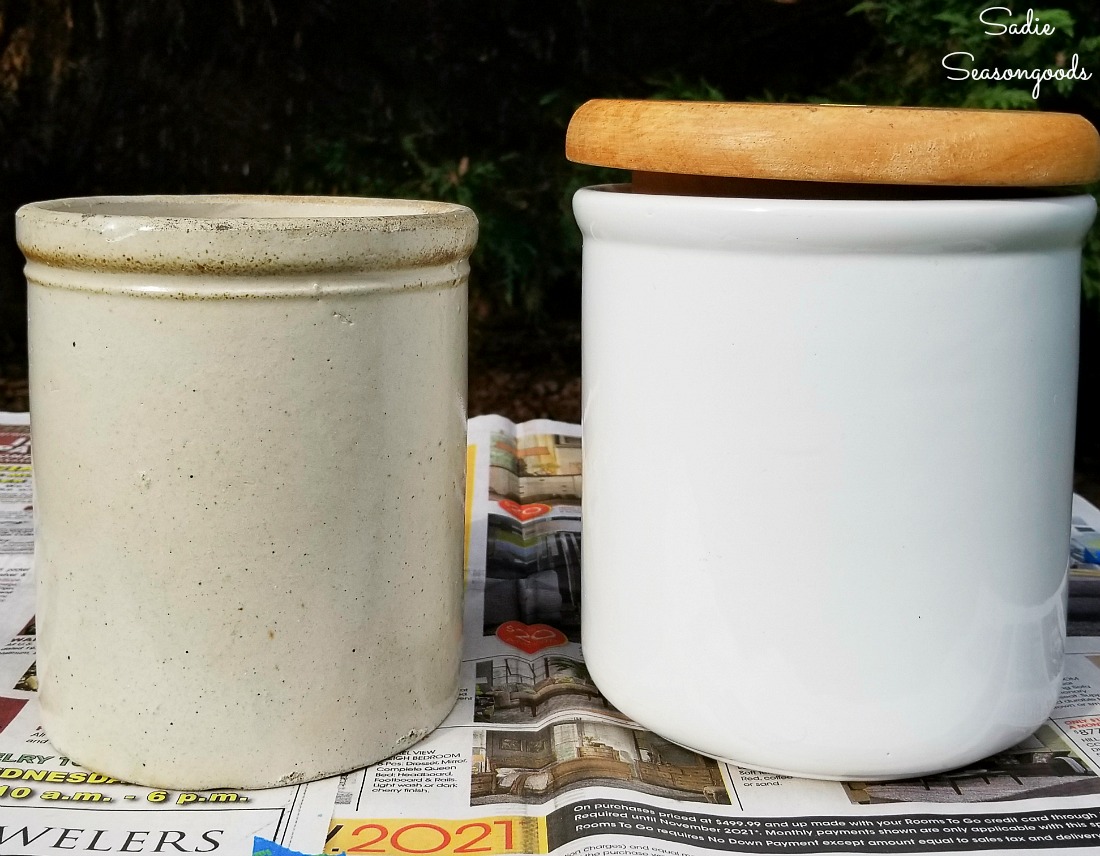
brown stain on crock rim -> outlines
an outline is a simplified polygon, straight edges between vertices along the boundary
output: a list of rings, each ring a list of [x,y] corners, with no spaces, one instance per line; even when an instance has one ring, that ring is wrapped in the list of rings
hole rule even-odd
[[[213,276],[301,275],[412,269],[442,265],[467,258],[477,242],[477,216],[461,205],[438,202],[338,197],[228,196],[151,196],[147,197],[94,197],[54,200],[26,205],[17,212],[17,241],[27,260],[51,267],[99,273],[132,273]],[[283,210],[279,216],[168,216],[165,209],[239,205]],[[362,215],[292,215],[293,209],[313,207],[361,209]],[[186,253],[168,246],[169,240],[190,236]],[[153,207],[159,212],[152,215],[140,213]],[[333,252],[333,243],[341,245],[341,252]],[[83,246],[73,248],[74,236]],[[402,246],[415,241],[421,247]]]

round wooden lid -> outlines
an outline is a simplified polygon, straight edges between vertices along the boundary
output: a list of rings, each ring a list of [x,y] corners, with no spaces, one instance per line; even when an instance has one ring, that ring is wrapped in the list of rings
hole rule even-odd
[[[1086,119],[1074,114],[1024,111],[759,103],[593,100],[578,108],[567,130],[566,153],[571,161],[642,172],[798,181],[899,185],[1049,187],[1085,184],[1100,179],[1100,135]]]

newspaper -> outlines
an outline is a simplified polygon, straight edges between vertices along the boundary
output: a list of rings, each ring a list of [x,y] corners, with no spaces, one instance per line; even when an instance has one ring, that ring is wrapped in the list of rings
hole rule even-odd
[[[585,669],[581,640],[580,511],[583,484],[580,426],[541,420],[517,425],[501,417],[478,417],[470,421],[464,657],[459,701],[440,728],[419,744],[374,766],[293,790],[241,792],[200,803],[197,797],[90,780],[55,784],[23,778],[24,770],[77,771],[53,753],[37,724],[33,693],[33,603],[22,588],[30,580],[28,550],[7,554],[11,580],[0,571],[0,626],[13,630],[0,656],[0,711],[15,710],[0,732],[0,856],[62,851],[262,853],[268,838],[302,853],[515,854],[678,856],[711,853],[871,853],[986,852],[1035,849],[1069,852],[1100,845],[1100,636],[1069,637],[1062,695],[1052,718],[1023,744],[962,770],[895,782],[821,782],[757,772],[702,757],[640,727],[605,699]],[[1100,603],[1100,510],[1074,497],[1071,615]],[[0,514],[29,506],[25,470],[11,469]],[[678,685],[676,675],[654,675],[653,680],[691,709],[691,687]],[[238,816],[245,805],[282,813],[262,829]],[[0,517],[0,541],[29,538],[25,523]],[[71,798],[63,804],[42,801],[47,787]],[[175,830],[187,836],[177,842],[160,837]],[[0,426],[0,447],[15,444]],[[146,833],[125,843],[135,829]],[[46,825],[52,831],[31,840]]]

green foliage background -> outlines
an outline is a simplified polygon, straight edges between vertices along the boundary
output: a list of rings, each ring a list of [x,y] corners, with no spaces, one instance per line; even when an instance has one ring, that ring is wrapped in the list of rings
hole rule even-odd
[[[1016,15],[1006,14],[1011,7],[992,2],[980,4],[923,0],[866,0],[853,7],[850,14],[865,17],[877,34],[874,47],[862,53],[850,73],[828,88],[828,99],[842,102],[1002,109],[1044,109],[1082,113],[1096,123],[1100,113],[1100,79],[1043,81],[1038,99],[1032,97],[1032,81],[952,81],[942,64],[944,56],[957,53],[970,54],[974,59],[949,64],[979,69],[1070,69],[1076,55],[1078,68],[1093,76],[1100,70],[1100,5],[1093,2],[1068,3],[1056,8],[1016,7]],[[1088,239],[1084,256],[1083,286],[1086,303],[1094,310],[1100,307],[1100,228],[1094,227]],[[1030,9],[1037,29],[1049,24],[1055,31],[1047,35],[1018,35],[981,23],[978,15],[985,9],[997,9],[984,17],[994,24],[1024,26]],[[1100,186],[1087,188],[1095,195]]]
[[[1062,110],[1100,117],[1100,79],[1047,81],[1041,85],[1039,99],[1032,98],[1032,80],[992,81],[950,80],[943,57],[959,52],[971,54],[967,67],[995,69],[1068,69],[1074,61],[1088,75],[1100,70],[1100,5],[1088,0],[1031,10],[1037,28],[1048,24],[1056,30],[1048,35],[990,35],[978,15],[993,5],[954,0],[866,0],[855,5],[818,4],[817,15],[844,22],[841,39],[848,63],[832,61],[826,69],[790,65],[790,51],[780,48],[776,62],[789,65],[786,73],[772,66],[765,75],[733,74],[706,51],[637,67],[633,75],[563,76],[544,89],[530,88],[520,97],[524,105],[512,114],[519,135],[504,133],[457,153],[449,142],[446,121],[436,121],[440,107],[429,99],[411,108],[421,120],[394,140],[377,136],[366,116],[345,127],[312,129],[297,157],[279,172],[277,186],[283,191],[422,196],[458,201],[477,210],[482,223],[482,242],[474,263],[478,298],[494,307],[515,307],[530,313],[574,304],[580,241],[569,210],[569,198],[579,186],[620,178],[612,173],[566,163],[561,153],[565,127],[573,109],[589,96],[720,100],[771,100],[1033,110]],[[1084,293],[1089,304],[1100,308],[1100,228],[1091,234],[1085,256]],[[986,19],[1004,25],[1025,25],[1028,8],[997,7]],[[803,11],[805,28],[818,24],[812,11]]]

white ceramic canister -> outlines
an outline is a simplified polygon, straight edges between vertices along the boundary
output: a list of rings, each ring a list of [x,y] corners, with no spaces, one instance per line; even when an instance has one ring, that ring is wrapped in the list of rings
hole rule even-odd
[[[468,262],[478,232],[474,214],[462,206],[428,202],[339,198],[206,196],[68,199],[27,205],[17,215],[18,241],[27,259],[32,427],[34,450],[39,695],[45,730],[55,749],[89,768],[132,782],[165,788],[263,787],[304,781],[363,766],[411,746],[443,720],[456,698],[461,636]]]
[[[583,235],[584,653],[593,677],[612,703],[647,728],[699,752],[757,769],[820,778],[870,780],[928,774],[975,761],[1023,740],[1048,717],[1062,679],[1077,368],[1081,244],[1096,211],[1092,197],[1049,188],[1096,180],[1100,159],[1096,130],[1078,116],[774,105],[590,102],[574,116],[567,147],[573,160],[635,170],[633,185],[584,188],[574,199]]]

